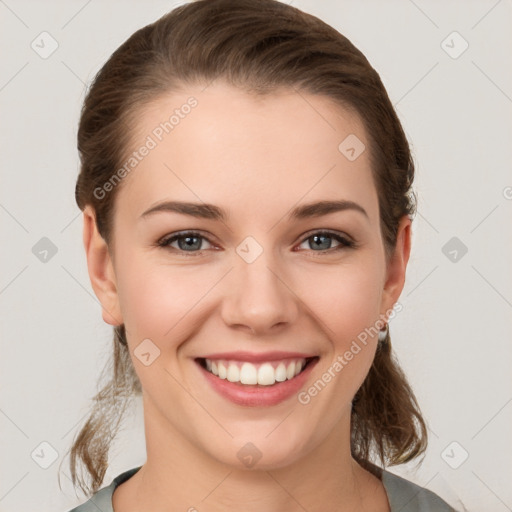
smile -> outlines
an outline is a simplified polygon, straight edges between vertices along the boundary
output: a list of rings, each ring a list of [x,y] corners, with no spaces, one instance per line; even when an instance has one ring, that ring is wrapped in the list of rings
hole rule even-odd
[[[307,357],[302,357],[298,354],[291,356],[289,354],[273,355],[266,357],[262,354],[255,356],[249,356],[238,353],[223,356],[196,358],[195,362],[209,387],[220,396],[237,405],[255,407],[269,407],[291,399],[305,386],[310,377],[312,371],[319,360],[319,356]],[[251,363],[246,359],[252,359]]]
[[[203,367],[212,374],[221,379],[225,379],[230,382],[245,385],[252,385],[269,386],[292,379],[301,373],[308,363],[312,358],[302,358],[254,363],[245,361],[227,360],[213,360],[205,358],[201,360]]]

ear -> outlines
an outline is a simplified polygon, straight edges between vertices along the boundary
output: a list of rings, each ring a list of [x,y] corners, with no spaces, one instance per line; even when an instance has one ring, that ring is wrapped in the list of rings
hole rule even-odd
[[[381,309],[381,315],[386,315],[386,312],[392,309],[393,305],[397,302],[403,289],[405,281],[406,269],[410,254],[411,242],[411,219],[406,215],[401,218],[398,228],[396,248],[387,265],[386,277],[382,296]]]
[[[104,321],[109,324],[115,326],[121,325],[123,322],[120,309],[114,270],[107,244],[100,234],[97,229],[95,212],[91,205],[87,205],[84,209],[83,214],[83,241],[86,254],[89,277],[94,291],[102,306],[102,316]]]

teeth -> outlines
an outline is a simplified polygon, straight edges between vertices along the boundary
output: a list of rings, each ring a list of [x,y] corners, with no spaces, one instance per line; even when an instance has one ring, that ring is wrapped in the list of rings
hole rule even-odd
[[[264,363],[258,370],[258,374],[257,383],[261,385],[273,385],[275,382],[275,371],[270,363]]]
[[[222,379],[226,379],[227,375],[227,370],[225,366],[220,361],[218,364],[218,377]]]
[[[287,379],[292,379],[295,375],[295,362],[293,362],[288,365],[286,375],[287,375]]]
[[[238,367],[236,365],[230,364],[227,371],[227,380],[231,382],[239,382],[240,380],[240,371]]]
[[[245,362],[242,366],[240,370],[240,382],[243,384],[253,385],[257,384],[258,378],[258,372],[257,368],[253,364]]]
[[[279,382],[282,382],[286,380],[287,376],[286,369],[286,365],[285,367],[284,363],[280,363],[276,369],[275,374],[275,380]]]
[[[290,361],[277,361],[254,364],[248,362],[205,359],[206,369],[215,375],[222,379],[226,379],[231,382],[239,382],[246,385],[255,385],[257,384],[267,386],[273,385],[277,382],[281,382],[292,379],[301,372],[306,363],[306,359],[298,359]]]

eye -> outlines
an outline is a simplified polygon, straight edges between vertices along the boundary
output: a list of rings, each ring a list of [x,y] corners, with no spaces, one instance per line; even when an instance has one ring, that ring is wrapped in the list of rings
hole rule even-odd
[[[338,251],[347,248],[355,248],[357,243],[337,233],[328,231],[318,231],[311,234],[300,244],[309,243],[311,247],[319,249],[319,251],[315,250],[312,252],[321,252],[321,253]],[[340,244],[334,247],[331,247],[333,238]]]
[[[207,238],[206,238],[197,232],[188,231],[174,234],[173,235],[163,239],[158,242],[158,246],[163,247],[170,247],[175,250],[189,253],[200,252],[210,247],[202,247],[204,240],[211,245]],[[178,247],[172,247],[173,242],[177,242]]]
[[[176,233],[164,238],[157,242],[158,246],[170,249],[174,251],[185,253],[190,256],[198,255],[204,250],[210,249],[214,247],[206,237],[200,233],[195,231],[185,231]],[[357,244],[352,240],[335,232],[325,231],[318,231],[310,234],[301,244],[309,243],[312,248],[313,252],[324,253],[332,253],[347,248],[356,248]],[[333,239],[339,242],[337,246],[331,247]],[[205,241],[209,246],[205,247],[202,245]],[[177,246],[173,246],[176,242]]]

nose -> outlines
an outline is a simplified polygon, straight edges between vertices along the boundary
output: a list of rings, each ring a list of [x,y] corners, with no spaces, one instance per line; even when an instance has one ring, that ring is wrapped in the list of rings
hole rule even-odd
[[[291,284],[286,282],[286,275],[264,251],[255,261],[249,263],[235,255],[234,269],[229,274],[229,278],[225,284],[225,294],[221,309],[224,322],[229,326],[256,335],[274,334],[279,329],[284,329],[286,325],[290,325],[297,319],[299,312],[299,300]]]

